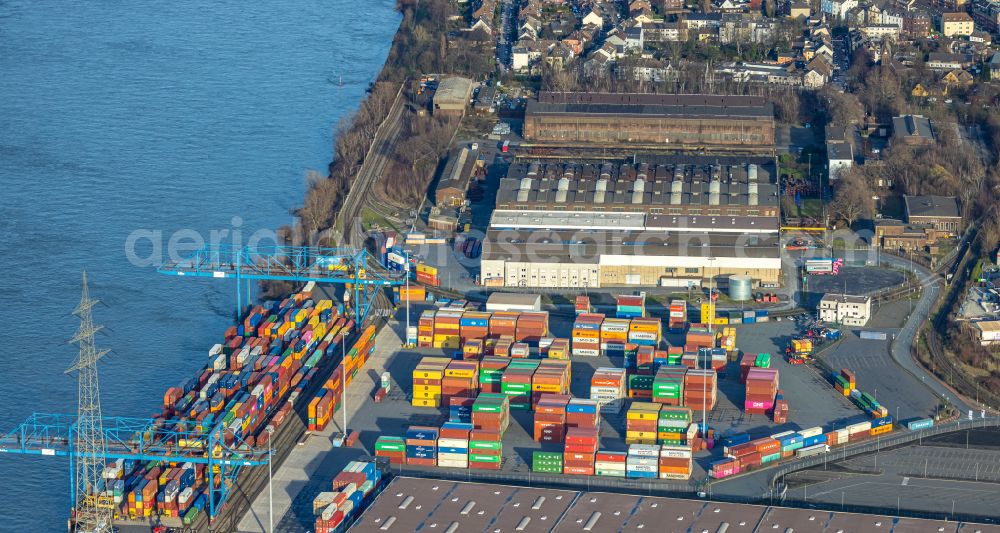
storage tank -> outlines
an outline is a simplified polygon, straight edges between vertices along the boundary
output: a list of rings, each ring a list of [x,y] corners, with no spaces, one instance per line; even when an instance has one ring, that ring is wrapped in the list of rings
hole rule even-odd
[[[729,296],[732,300],[743,301],[752,299],[752,278],[745,275],[734,275],[729,277],[729,287],[728,292]]]

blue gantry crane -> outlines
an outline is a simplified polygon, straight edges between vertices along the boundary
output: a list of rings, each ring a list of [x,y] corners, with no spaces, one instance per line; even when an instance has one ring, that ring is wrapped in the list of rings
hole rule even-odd
[[[242,312],[242,284],[251,280],[275,280],[342,284],[351,287],[354,310],[360,324],[367,316],[380,288],[404,284],[406,272],[391,271],[385,268],[367,250],[349,247],[331,248],[307,246],[239,246],[223,244],[212,244],[197,250],[184,259],[167,263],[158,268],[158,272],[169,275],[236,279],[237,308]],[[248,301],[250,287],[247,282]]]
[[[226,499],[242,467],[266,465],[270,459],[268,450],[254,449],[233,434],[226,435],[226,425],[221,421],[206,430],[188,426],[192,421],[162,420],[143,418],[102,417],[101,423],[105,444],[105,452],[98,454],[102,460],[129,459],[140,461],[205,464],[208,480],[208,513],[211,518]],[[77,483],[73,462],[86,455],[77,446],[77,415],[36,413],[0,437],[0,453],[7,453],[42,456],[68,457],[70,461],[72,506],[77,508]],[[112,507],[113,503],[108,496],[108,501],[98,501],[98,505]]]

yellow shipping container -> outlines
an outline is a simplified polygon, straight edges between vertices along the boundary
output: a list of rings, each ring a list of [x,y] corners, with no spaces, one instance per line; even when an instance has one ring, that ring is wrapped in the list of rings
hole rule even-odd
[[[415,379],[435,379],[439,380],[443,378],[443,370],[434,368],[422,368],[418,366],[413,372],[412,377]]]
[[[417,272],[433,276],[438,276],[438,268],[424,264],[418,264],[416,268]]]
[[[325,299],[323,300],[319,300],[316,304],[316,309],[320,311],[333,308],[333,304],[332,300]]]
[[[679,440],[685,437],[686,433],[676,432],[659,431],[657,434],[657,438],[663,440]]]
[[[603,341],[614,340],[627,341],[627,332],[601,332],[601,340]]]
[[[600,330],[575,329],[571,332],[573,337],[592,339],[600,339]]]
[[[450,377],[471,379],[476,377],[476,371],[469,369],[450,369],[450,368],[445,371],[445,376]]]
[[[411,402],[411,405],[415,407],[439,407],[440,403],[440,398],[434,398],[430,399],[426,398],[420,398],[414,397]]]
[[[418,396],[418,394],[422,397],[432,397],[435,395],[440,395],[442,391],[442,387],[439,385],[413,385],[413,394]]]
[[[437,341],[433,342],[433,348],[450,349],[458,349],[460,346],[460,342],[458,338],[453,339],[455,340]]]
[[[714,323],[716,325],[728,325],[729,322],[727,317],[716,317]]]
[[[534,384],[534,382],[531,386],[531,390],[538,392],[557,393],[561,393],[564,388],[557,384]]]

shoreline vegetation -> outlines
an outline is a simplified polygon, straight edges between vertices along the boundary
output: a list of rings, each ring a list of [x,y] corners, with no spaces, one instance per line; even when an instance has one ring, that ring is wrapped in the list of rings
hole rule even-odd
[[[386,59],[376,79],[355,111],[342,117],[334,129],[332,161],[328,165],[326,174],[316,171],[307,171],[305,195],[301,206],[290,210],[298,221],[278,229],[278,238],[287,244],[298,245],[335,246],[341,237],[333,232],[338,213],[371,147],[379,126],[390,113],[397,92],[403,84],[404,111],[399,139],[381,178],[376,182],[371,193],[386,205],[402,209],[413,209],[421,203],[433,178],[441,156],[447,149],[458,127],[459,119],[415,112],[424,106],[417,93],[421,73],[444,72],[480,78],[493,67],[491,60],[478,50],[466,47],[449,49],[446,35],[450,28],[451,4],[446,0],[397,0],[396,10],[403,16]],[[293,284],[286,282],[261,283],[262,298],[282,297],[293,291]]]

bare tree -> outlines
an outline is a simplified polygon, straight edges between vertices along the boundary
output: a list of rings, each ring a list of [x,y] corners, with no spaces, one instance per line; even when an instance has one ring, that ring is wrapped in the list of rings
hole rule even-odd
[[[858,176],[857,172],[849,171],[842,174],[837,183],[834,199],[830,207],[834,214],[845,220],[848,226],[852,226],[856,221],[871,214],[872,195],[865,181]]]

